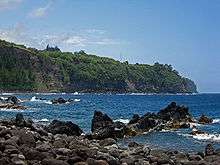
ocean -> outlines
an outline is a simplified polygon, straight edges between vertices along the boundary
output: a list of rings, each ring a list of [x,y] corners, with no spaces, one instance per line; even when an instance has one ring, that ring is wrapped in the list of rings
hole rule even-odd
[[[197,125],[197,128],[208,133],[207,135],[201,136],[192,136],[188,133],[192,130],[188,129],[181,129],[174,131],[166,131],[154,132],[120,140],[119,141],[120,145],[125,145],[131,141],[136,141],[148,145],[152,147],[191,152],[203,151],[207,143],[211,143],[216,147],[220,147],[220,94],[204,94],[182,95],[163,95],[131,94],[81,94],[75,93],[71,94],[61,93],[58,94],[54,93],[31,93],[26,94],[12,94],[23,100],[27,100],[21,103],[29,108],[24,110],[0,109],[0,118],[3,119],[14,118],[17,112],[22,112],[26,118],[30,118],[34,121],[46,124],[55,119],[67,121],[71,121],[79,125],[83,131],[87,133],[90,132],[91,126],[91,119],[95,110],[99,110],[109,115],[114,120],[120,121],[125,123],[129,121],[133,114],[143,115],[147,112],[157,112],[161,109],[167,106],[170,102],[174,101],[178,104],[188,106],[190,112],[194,118],[198,118],[202,113],[214,119],[213,123],[208,125]],[[60,97],[67,99],[72,99],[75,101],[68,104],[54,105],[49,101],[54,98],[58,98]],[[5,97],[11,94],[8,93],[2,93],[0,97]]]

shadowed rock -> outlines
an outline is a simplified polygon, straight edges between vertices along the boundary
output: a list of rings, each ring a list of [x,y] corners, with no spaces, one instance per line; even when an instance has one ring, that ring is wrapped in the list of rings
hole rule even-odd
[[[78,136],[82,134],[83,132],[79,127],[79,126],[69,121],[67,122],[57,120],[53,120],[46,129],[47,129],[47,131],[53,134],[59,134],[74,135]]]

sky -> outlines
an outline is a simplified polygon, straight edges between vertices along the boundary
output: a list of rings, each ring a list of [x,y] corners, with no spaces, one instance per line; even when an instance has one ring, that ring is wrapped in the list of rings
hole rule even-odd
[[[154,64],[155,62],[171,64],[180,74],[194,80],[198,87],[199,92],[209,93],[214,92],[220,92],[220,0],[135,0],[36,0],[0,0],[0,38],[12,42],[23,44],[29,47],[35,47],[39,49],[44,49],[47,44],[56,45],[63,51],[75,51],[84,50],[88,53],[109,57],[122,61],[129,61],[129,63],[141,63]]]

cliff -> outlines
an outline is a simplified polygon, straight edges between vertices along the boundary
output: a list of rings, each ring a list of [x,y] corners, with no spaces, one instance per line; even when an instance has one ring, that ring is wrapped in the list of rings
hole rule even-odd
[[[182,77],[177,71],[173,69],[171,65],[155,63],[154,65],[140,64],[129,64],[127,61],[123,63],[110,58],[96,56],[87,54],[83,51],[73,53],[67,52],[62,52],[58,49],[53,49],[39,50],[32,48],[27,48],[23,45],[19,45],[0,40],[0,91],[16,91],[49,92],[53,91],[62,92],[72,92],[76,91],[87,92],[135,92],[158,93],[193,93],[197,92],[195,83],[190,79]]]

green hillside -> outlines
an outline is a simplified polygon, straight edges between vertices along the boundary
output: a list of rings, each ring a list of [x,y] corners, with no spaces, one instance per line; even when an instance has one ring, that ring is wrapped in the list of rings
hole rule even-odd
[[[154,65],[142,64],[130,64],[127,62],[120,62],[110,58],[96,56],[87,54],[83,51],[73,53],[67,52],[62,52],[57,48],[52,48],[44,50],[39,50],[31,48],[27,48],[22,45],[18,45],[1,40],[0,41],[0,91],[37,91],[42,92],[57,91],[72,92],[76,91],[89,92],[135,92],[158,93],[192,93],[197,92],[195,83],[189,79],[180,76],[178,72],[173,69],[171,65],[155,63]]]

